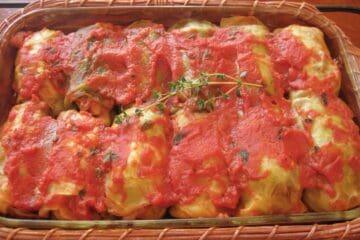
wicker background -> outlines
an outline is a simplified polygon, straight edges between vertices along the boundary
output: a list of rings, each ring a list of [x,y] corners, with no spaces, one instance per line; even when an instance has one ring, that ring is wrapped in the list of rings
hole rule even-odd
[[[187,229],[176,228],[154,229],[111,229],[103,230],[99,229],[75,230],[55,229],[35,230],[20,228],[14,228],[0,227],[0,239],[15,240],[54,239],[75,240],[116,239],[121,240],[138,239],[142,239],[146,240],[151,239],[175,239],[179,240],[184,239],[211,240],[234,239],[360,239],[360,215],[359,218],[349,222],[330,224],[263,226],[245,226],[222,228],[217,228],[213,227],[206,229],[197,228]],[[107,0],[63,0],[59,1],[51,0],[37,0],[26,7],[7,18],[0,25],[0,40],[3,33],[9,25],[24,14],[40,8],[67,7],[84,7],[137,5],[141,6],[146,5],[180,5],[203,6],[240,6],[248,8],[249,15],[254,15],[258,11],[271,8],[273,12],[280,11],[287,12],[295,17],[318,27],[322,29],[328,37],[334,40],[339,46],[346,72],[349,78],[349,88],[351,88],[351,102],[359,111],[360,107],[360,50],[352,45],[350,41],[340,29],[331,21],[325,17],[312,6],[306,3],[294,3],[285,1],[269,2],[249,1],[227,0]]]

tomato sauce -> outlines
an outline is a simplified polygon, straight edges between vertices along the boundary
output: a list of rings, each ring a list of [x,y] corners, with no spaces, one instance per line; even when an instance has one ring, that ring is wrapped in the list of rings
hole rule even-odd
[[[7,160],[4,167],[4,171],[8,178],[9,184],[11,191],[11,198],[13,206],[20,209],[24,209],[28,211],[35,211],[39,209],[43,203],[43,197],[39,191],[39,187],[43,173],[47,165],[49,153],[51,149],[57,128],[57,122],[50,117],[39,117],[38,112],[44,111],[44,105],[35,100],[26,104],[20,123],[10,126],[9,130],[5,128],[3,133],[2,144],[7,154]],[[9,119],[10,123],[19,112],[13,109]]]
[[[48,66],[42,75],[25,74],[19,94],[25,98],[32,98],[48,80],[64,96],[69,107],[73,101],[80,107],[79,118],[70,115],[60,116],[57,120],[34,114],[41,109],[47,115],[45,104],[35,100],[24,113],[21,127],[17,130],[4,126],[2,142],[7,154],[5,173],[8,177],[13,207],[35,212],[42,206],[63,207],[69,210],[75,219],[96,219],[106,212],[105,177],[109,176],[112,183],[110,192],[122,194],[121,202],[126,200],[124,171],[128,165],[133,143],[139,143],[143,148],[139,157],[141,163],[137,168],[137,177],[147,179],[161,179],[161,183],[156,185],[154,191],[145,195],[153,205],[161,207],[190,203],[203,193],[207,193],[215,206],[230,213],[236,209],[242,192],[250,186],[250,182],[266,178],[269,173],[261,169],[265,158],[273,161],[285,171],[300,170],[299,185],[303,188],[318,188],[324,190],[331,196],[336,195],[333,185],[344,178],[343,168],[347,163],[355,172],[360,170],[358,152],[345,161],[340,149],[332,143],[321,147],[315,146],[311,136],[312,122],[304,123],[305,131],[297,127],[293,110],[289,101],[283,95],[284,90],[311,89],[321,94],[322,102],[329,113],[340,116],[343,127],[339,127],[334,121],[328,121],[325,126],[333,131],[334,142],[348,142],[357,152],[359,148],[359,129],[351,120],[353,115],[346,105],[315,79],[309,79],[304,70],[310,57],[317,57],[289,32],[284,31],[274,37],[258,38],[254,35],[235,27],[214,29],[208,36],[174,30],[167,33],[162,25],[147,22],[144,26],[134,25],[126,28],[103,23],[96,24],[67,35],[62,34],[45,43],[37,54],[30,56],[23,47],[20,51],[22,58],[20,66],[27,66],[42,60]],[[254,47],[262,47],[272,55],[268,67],[277,93],[272,96],[262,88],[241,87],[237,93],[230,91],[228,100],[213,93],[219,90],[224,92],[235,87],[231,85],[211,86],[205,90],[216,96],[213,110],[201,110],[191,105],[192,98],[182,103],[179,96],[172,98],[163,105],[170,108],[182,107],[190,122],[180,128],[174,115],[170,116],[167,108],[160,117],[141,125],[139,118],[134,116],[121,124],[111,127],[105,127],[103,122],[82,111],[89,111],[93,102],[111,111],[115,105],[126,107],[133,105],[140,107],[152,98],[152,91],[169,92],[168,82],[173,82],[184,76],[189,80],[199,77],[202,72],[221,73],[236,77],[244,73],[243,81],[265,85],[258,63],[264,60],[262,55],[254,52]],[[51,183],[71,182],[82,189],[74,195],[49,194]],[[27,36],[26,32],[13,38],[13,45],[19,47]],[[322,114],[315,111],[299,112],[298,115],[314,118]],[[213,193],[208,184],[214,180],[220,193]],[[13,122],[19,112],[11,111],[8,121]],[[225,80],[212,77],[208,81],[232,81],[227,76]],[[150,131],[161,128],[161,135],[152,135]]]
[[[267,106],[263,104],[255,106],[248,110],[238,121],[231,131],[233,145],[228,144],[229,148],[233,178],[234,179],[238,178],[240,186],[247,184],[243,181],[260,179],[266,177],[266,173],[262,173],[261,167],[264,157],[277,161],[277,164],[286,170],[290,171],[296,167],[296,162],[298,157],[305,154],[308,149],[304,145],[304,149],[296,149],[293,145],[293,141],[300,142],[298,141],[306,142],[307,137],[302,132],[298,132],[292,128],[294,122],[289,113],[290,109],[287,102],[276,101],[277,105]],[[243,175],[241,178],[237,176]]]
[[[57,139],[49,155],[48,166],[43,175],[42,182],[40,186],[41,190],[45,197],[44,206],[52,206],[58,204],[60,209],[62,207],[71,209],[72,214],[78,219],[94,219],[93,210],[101,214],[106,211],[104,200],[104,176],[108,170],[108,166],[104,165],[99,153],[99,135],[104,134],[104,124],[99,120],[92,117],[89,113],[83,112],[71,112],[72,116],[68,116],[58,120],[59,123]],[[63,184],[69,182],[82,187],[79,192],[61,195],[61,193],[51,193],[51,184]],[[70,200],[68,206],[66,199]]]
[[[322,127],[326,128],[328,132],[331,131],[332,137],[329,143],[321,147],[317,146],[313,143],[310,144],[311,149],[308,153],[308,156],[303,158],[302,171],[302,178],[301,176],[302,185],[306,188],[317,188],[325,190],[329,195],[331,197],[335,197],[336,193],[333,186],[344,178],[344,166],[348,164],[356,173],[358,166],[358,152],[360,140],[359,137],[359,129],[352,120],[353,115],[350,109],[339,99],[333,93],[323,93],[320,97],[323,105],[326,110],[325,115],[327,118]],[[300,116],[305,119],[305,129],[310,134],[314,128],[313,123],[313,119],[320,118],[322,114],[313,110],[308,111],[299,111]],[[346,159],[344,154],[345,148],[350,148],[350,155],[349,159]],[[304,144],[297,144],[300,146],[304,146]],[[339,144],[347,144],[342,146]]]
[[[126,200],[127,195],[124,189],[124,171],[128,165],[135,164],[130,162],[130,154],[134,154],[136,150],[140,158],[134,161],[139,161],[137,168],[137,175],[139,178],[153,180],[152,187],[154,187],[155,191],[146,196],[153,205],[158,206],[168,206],[171,201],[173,201],[167,181],[168,157],[170,149],[170,138],[172,133],[171,126],[168,117],[164,115],[143,124],[142,125],[137,117],[130,118],[128,122],[112,128],[107,128],[105,134],[101,136],[101,143],[105,152],[111,152],[115,158],[109,162],[112,170],[111,181],[114,183],[110,190],[115,193],[120,193],[122,197],[122,201]],[[139,144],[141,150],[131,148],[134,143]],[[153,135],[153,134],[161,128],[161,135]],[[161,179],[161,183],[157,183],[156,179]],[[131,181],[131,179],[126,179],[126,181]]]
[[[263,56],[255,54],[254,48],[258,46],[265,46],[266,41],[256,37],[253,34],[234,27],[232,28],[219,28],[215,30],[211,36],[203,37],[198,34],[183,32],[174,29],[168,36],[168,42],[172,47],[171,52],[172,56],[171,67],[173,75],[173,82],[184,76],[188,79],[199,77],[202,72],[213,73],[223,73],[231,76],[237,78],[243,73],[245,73],[245,81],[252,83],[264,84],[262,76],[259,67],[258,62],[264,61]],[[271,71],[271,65],[269,66],[273,79],[273,84],[279,87],[282,85],[278,76]],[[217,87],[223,91],[228,90],[233,86],[225,85]],[[230,78],[224,81],[232,81]],[[214,81],[219,79],[214,78]]]
[[[215,115],[211,114],[205,119],[193,122],[177,132],[175,136],[183,135],[172,148],[170,155],[170,160],[169,173],[173,189],[178,196],[180,203],[188,203],[192,201],[203,191],[207,192],[209,181],[216,181],[221,187],[221,193],[213,197],[212,202],[218,207],[223,207],[232,209],[236,208],[239,195],[235,188],[229,182],[225,180],[227,178],[226,157],[221,145],[221,130]]]
[[[324,56],[324,59],[320,59],[320,57],[314,50],[307,48],[302,41],[292,34],[290,30],[283,30],[267,41],[267,45],[270,51],[275,68],[283,77],[288,90],[311,89],[317,93],[330,92],[334,93],[337,92],[340,84],[339,77],[339,70],[337,69],[333,70],[330,74],[320,79],[316,76],[309,76],[304,68],[311,64],[316,64],[317,61],[327,61],[331,64],[332,60],[330,56]],[[324,67],[320,71],[327,71]],[[313,59],[313,63],[309,62],[312,57]]]
[[[243,92],[243,97],[236,99],[235,94],[230,101],[220,101],[214,111],[210,113],[205,117],[190,123],[182,129],[178,130],[183,136],[179,142],[172,149],[170,153],[170,167],[169,172],[174,191],[178,194],[181,202],[190,202],[203,191],[209,191],[200,183],[202,178],[218,179],[229,176],[230,182],[224,183],[224,193],[223,197],[227,199],[221,207],[234,208],[243,188],[247,186],[250,180],[258,180],[266,177],[268,173],[261,171],[261,166],[264,156],[273,159],[285,170],[290,171],[296,168],[301,161],[303,157],[307,156],[311,142],[307,134],[293,128],[294,120],[291,115],[289,103],[285,100],[281,100],[262,95],[262,101],[254,102],[253,97],[249,93]],[[215,164],[203,166],[208,159],[216,159]],[[299,143],[304,144],[301,148],[296,147]],[[270,104],[266,102],[275,102]]]
[[[17,92],[22,99],[31,99],[33,94],[40,96],[40,92],[46,87],[46,83],[51,84],[55,91],[60,95],[65,95],[67,88],[67,84],[66,73],[68,70],[64,64],[64,59],[69,58],[66,54],[68,46],[67,38],[64,34],[60,33],[52,38],[44,42],[40,49],[34,53],[30,53],[34,50],[31,49],[32,46],[22,47],[19,52],[20,59],[18,64],[20,73],[24,76],[20,79],[20,87]],[[20,33],[12,39],[12,44],[16,46],[22,45],[21,42],[28,40],[32,37],[32,34],[27,34]],[[24,38],[24,34],[26,36],[25,40],[19,40],[19,38]]]
[[[175,81],[183,76],[192,77],[198,77],[201,72],[222,73],[238,78],[241,73],[246,73],[246,81],[261,84],[262,78],[259,69],[258,62],[262,57],[253,52],[254,46],[264,46],[266,41],[256,37],[248,32],[235,27],[229,28],[217,28],[209,37],[202,37],[198,34],[190,34],[174,30],[166,33],[162,25],[148,22],[145,26],[136,26],[125,28],[104,23],[99,23],[81,29],[74,33],[66,35],[61,34],[53,39],[47,41],[36,56],[29,56],[23,47],[19,54],[23,59],[20,66],[27,66],[33,62],[43,61],[47,63],[46,72],[41,75],[30,73],[24,75],[24,80],[20,87],[20,92],[23,92],[25,98],[30,98],[32,94],[37,94],[46,81],[50,81],[60,95],[66,95],[66,103],[76,102],[81,110],[89,111],[89,98],[110,110],[114,104],[126,105],[135,102],[139,104],[149,99],[153,90],[161,92],[167,89],[168,81]],[[274,85],[281,86],[279,77],[273,71]],[[24,33],[14,38],[14,45],[18,47]],[[224,85],[219,87],[223,92],[229,90],[231,86]]]

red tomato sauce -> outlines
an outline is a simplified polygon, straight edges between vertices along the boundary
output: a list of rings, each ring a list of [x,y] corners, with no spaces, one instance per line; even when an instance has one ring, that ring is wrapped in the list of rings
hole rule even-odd
[[[259,56],[252,51],[255,46],[265,46],[266,41],[258,38],[248,32],[235,28],[219,28],[215,30],[211,36],[206,37],[202,37],[196,34],[191,34],[174,30],[168,34],[168,41],[172,48],[171,52],[172,56],[171,67],[173,75],[173,82],[184,76],[196,78],[203,72],[212,73],[223,73],[238,78],[244,72],[246,72],[245,81],[264,85],[257,61],[261,61],[262,56]],[[282,86],[279,76],[272,71],[274,84],[278,87]],[[218,87],[223,91],[229,90],[232,86],[222,85]],[[272,66],[270,65],[270,72]],[[232,79],[225,79],[227,81]]]
[[[105,134],[101,136],[101,144],[107,153],[111,151],[113,158],[109,163],[113,172],[111,181],[117,184],[110,191],[120,193],[123,197],[124,202],[126,198],[126,193],[123,188],[124,182],[123,172],[128,164],[131,151],[131,144],[136,142],[138,144],[143,148],[139,159],[140,163],[137,169],[137,174],[139,178],[147,178],[151,179],[158,178],[162,179],[162,183],[154,186],[156,190],[146,197],[156,206],[161,206],[168,205],[173,200],[166,181],[168,164],[168,154],[170,150],[171,124],[165,115],[150,122],[141,125],[139,121],[136,117],[131,118],[128,122],[116,127],[108,128],[105,130]],[[145,132],[148,130],[152,132],[154,131],[152,127],[157,128],[161,126],[164,136],[150,136]],[[148,144],[153,148],[150,148],[144,144]],[[157,152],[153,152],[155,148]]]
[[[188,203],[192,201],[203,191],[209,191],[203,181],[216,180],[221,186],[223,193],[215,196],[211,199],[217,207],[223,207],[233,209],[237,206],[237,202],[239,197],[238,193],[231,183],[224,180],[227,176],[226,156],[222,148],[221,138],[223,129],[219,125],[215,114],[210,114],[206,118],[191,123],[175,134],[175,142],[170,153],[170,160],[169,173],[173,190],[178,195],[180,203]]]
[[[6,133],[7,129],[3,129],[5,134],[2,140],[2,144],[7,154],[7,160],[4,167],[4,171],[8,178],[9,184],[11,191],[11,198],[13,206],[20,209],[24,209],[28,211],[35,211],[39,209],[43,203],[43,197],[39,191],[39,187],[43,173],[47,165],[49,153],[51,150],[57,127],[57,122],[50,117],[44,117],[40,118],[36,115],[34,117],[34,112],[43,111],[44,105],[34,100],[34,102],[29,103],[24,113],[19,126],[13,128],[13,131]],[[9,120],[12,121],[17,113],[11,112]]]
[[[305,155],[307,149],[306,145],[303,149],[296,149],[293,145],[293,141],[300,142],[307,142],[307,136],[302,133],[292,128],[294,122],[289,113],[290,109],[287,102],[275,101],[276,105],[268,106],[261,104],[253,107],[246,112],[244,114],[233,127],[231,134],[233,144],[227,145],[232,148],[227,151],[230,152],[232,180],[239,181],[240,186],[246,185],[246,181],[260,179],[268,174],[262,172],[261,167],[264,157],[275,160],[277,164],[286,170],[291,170],[295,168],[299,156]]]
[[[115,105],[127,106],[134,103],[139,107],[150,98],[153,90],[167,93],[169,81],[175,81],[184,76],[197,77],[203,72],[227,74],[236,77],[246,71],[245,81],[264,85],[257,61],[261,57],[252,51],[255,44],[264,45],[271,55],[270,71],[278,94],[271,96],[262,89],[242,87],[239,93],[230,92],[230,100],[217,98],[214,111],[204,112],[204,117],[196,118],[189,102],[183,103],[178,99],[170,99],[169,103],[184,106],[185,113],[191,116],[189,124],[182,128],[176,127],[176,120],[170,121],[167,109],[163,116],[142,126],[137,117],[132,117],[126,122],[110,128],[83,111],[84,120],[41,117],[33,118],[35,111],[46,108],[44,103],[35,102],[25,111],[23,119],[24,126],[12,132],[5,127],[2,142],[8,156],[5,166],[5,172],[9,179],[12,200],[14,207],[36,212],[44,203],[50,206],[66,206],[77,219],[92,219],[105,212],[105,176],[110,173],[113,184],[111,191],[122,195],[125,202],[124,178],[123,174],[131,152],[131,143],[136,142],[149,144],[162,154],[159,162],[153,160],[160,154],[144,144],[145,149],[141,152],[138,173],[139,178],[161,177],[164,181],[155,187],[155,191],[147,196],[153,205],[164,207],[177,203],[190,203],[203,192],[210,192],[204,181],[217,180],[222,194],[209,194],[214,205],[229,212],[237,208],[242,191],[249,186],[249,182],[264,179],[269,174],[260,168],[266,156],[288,172],[300,168],[299,184],[302,188],[315,187],[325,190],[330,196],[336,195],[332,185],[344,178],[342,170],[345,163],[340,150],[331,143],[320,148],[315,146],[310,136],[312,124],[304,122],[305,130],[299,130],[289,101],[282,96],[284,85],[287,90],[311,88],[316,91],[325,93],[321,97],[327,111],[342,118],[343,129],[330,120],[325,126],[333,130],[334,141],[351,142],[355,149],[359,149],[359,129],[351,120],[353,115],[347,106],[314,78],[310,79],[303,70],[310,57],[317,57],[289,32],[282,32],[274,37],[262,40],[247,32],[234,28],[217,28],[208,37],[176,31],[166,32],[162,25],[150,24],[144,28],[134,26],[126,28],[100,23],[67,35],[61,35],[44,44],[39,53],[31,56],[27,54],[28,49],[21,48],[22,61],[20,67],[43,61],[50,67],[40,76],[31,73],[25,74],[19,95],[30,99],[50,79],[53,86],[70,102],[76,102],[81,110],[88,110],[93,100],[110,109]],[[50,183],[68,181],[84,188],[77,196],[48,195]],[[147,136],[146,131],[154,125],[162,127],[165,137]],[[347,162],[355,172],[360,170],[360,157],[354,155]],[[24,33],[13,39],[13,46],[21,46],[28,35]],[[299,115],[314,118],[321,114],[315,111],[300,112]],[[211,88],[226,91],[233,87],[222,85]],[[18,113],[14,111],[9,114],[8,121],[13,121]],[[215,77],[211,81],[223,81]]]
[[[270,50],[270,52],[275,68],[284,78],[284,82],[288,84],[288,90],[309,89],[319,93],[326,92],[336,92],[339,84],[338,75],[339,77],[339,69],[322,79],[320,79],[315,76],[308,76],[305,70],[305,66],[310,63],[310,59],[313,58],[320,61],[320,56],[314,51],[308,48],[288,30],[289,31],[282,31],[269,40],[267,45]],[[330,56],[325,56],[325,59],[331,62]]]
[[[308,156],[303,158],[304,159],[302,167],[302,185],[305,187],[319,188],[324,190],[332,197],[334,197],[336,193],[333,187],[335,183],[339,182],[344,178],[343,174],[344,165],[347,164],[356,172],[358,168],[359,160],[357,156],[360,142],[359,133],[359,128],[352,120],[353,115],[350,109],[339,99],[334,94],[329,93],[321,95],[322,103],[326,109],[326,115],[340,119],[340,123],[336,122],[331,118],[330,118],[325,122],[324,127],[332,131],[332,136],[331,142],[321,147],[315,146],[314,143],[311,143],[312,150],[308,152]],[[308,121],[304,121],[306,131],[310,134],[313,127],[313,119],[322,115],[315,111],[309,111],[307,112],[299,111],[301,117],[308,119]],[[345,159],[342,151],[336,143],[345,143],[354,149],[355,151],[349,159]]]
[[[43,175],[42,182],[40,187],[45,197],[44,205],[50,205],[59,204],[60,206],[70,208],[72,213],[78,219],[94,219],[93,212],[94,208],[99,213],[105,212],[106,208],[104,202],[104,176],[109,169],[103,162],[101,157],[98,155],[99,151],[99,135],[104,134],[104,125],[101,121],[94,118],[88,113],[80,112],[82,119],[74,119],[74,118],[58,120],[59,124],[57,139],[49,155],[48,166]],[[79,193],[71,196],[51,194],[49,188],[53,182],[60,184],[65,182],[69,182],[82,187]],[[69,199],[69,204],[66,203]]]
[[[144,101],[151,94],[151,90],[159,88],[158,84],[165,85],[169,78],[169,72],[166,68],[162,71],[155,68],[159,65],[158,61],[165,59],[164,50],[166,46],[164,39],[164,30],[162,26],[154,24],[152,26],[141,28],[135,28],[122,29],[116,28],[112,29],[110,33],[106,32],[101,35],[103,40],[100,44],[98,39],[95,40],[95,46],[99,46],[91,57],[91,65],[89,70],[89,74],[85,79],[86,84],[92,89],[105,98],[113,99],[118,104],[126,105],[135,101],[140,102]],[[121,42],[121,44],[114,45],[107,42]],[[121,38],[114,38],[112,35],[121,36]],[[101,27],[95,31],[102,31]],[[158,76],[162,74],[165,76]]]
[[[306,133],[292,128],[294,120],[291,116],[289,103],[285,100],[274,99],[264,95],[261,103],[253,101],[254,97],[243,91],[243,97],[234,101],[235,95],[231,101],[221,101],[215,110],[202,119],[191,122],[177,133],[182,135],[181,141],[174,145],[170,153],[170,167],[169,172],[174,191],[178,194],[180,202],[190,202],[203,191],[208,191],[201,183],[200,178],[220,179],[224,177],[229,177],[230,183],[224,183],[225,192],[223,196],[226,200],[221,201],[220,207],[234,209],[241,193],[241,189],[247,186],[249,180],[257,180],[266,177],[267,173],[263,173],[260,167],[264,156],[276,160],[278,165],[289,171],[295,168],[302,158],[307,155],[310,147],[309,137]],[[213,166],[203,167],[205,161],[212,158],[218,159]],[[296,143],[305,144],[300,148],[296,147]]]
[[[257,45],[265,45],[266,41],[258,38],[248,32],[235,28],[218,28],[207,38],[194,34],[190,35],[176,30],[167,33],[162,25],[151,23],[144,27],[135,27],[125,28],[104,23],[99,23],[66,35],[61,34],[53,39],[46,42],[41,49],[35,56],[27,54],[26,49],[22,48],[19,54],[23,57],[20,66],[25,66],[42,60],[47,63],[44,74],[25,73],[23,82],[20,88],[21,95],[26,99],[30,99],[32,94],[38,94],[45,81],[50,81],[54,88],[62,95],[66,95],[67,102],[76,102],[81,110],[89,110],[89,100],[83,97],[88,96],[94,101],[105,104],[108,109],[112,108],[113,104],[127,105],[135,102],[139,104],[149,99],[153,90],[162,92],[166,89],[169,81],[175,81],[185,75],[198,77],[201,72],[218,73],[223,73],[236,77],[245,72],[246,81],[261,84],[262,80],[257,61],[262,57],[253,52],[253,47]],[[273,70],[273,84],[278,87],[282,86],[281,80]],[[13,38],[14,46],[18,46],[25,33]],[[223,91],[229,90],[231,86],[224,85],[219,87]]]
[[[65,95],[67,88],[67,80],[65,74],[69,71],[64,64],[64,59],[68,59],[67,50],[68,46],[67,37],[60,32],[57,36],[47,41],[43,44],[38,52],[31,54],[29,47],[22,47],[18,53],[21,57],[19,62],[17,63],[20,68],[20,71],[23,75],[20,88],[18,92],[19,96],[24,99],[31,99],[33,94],[40,96],[39,92],[45,86],[46,82],[52,85],[56,92],[60,95]],[[19,35],[15,35],[13,41],[15,41],[23,35],[21,32]],[[33,36],[30,34],[24,39],[28,39]],[[42,73],[38,73],[38,69],[42,69]],[[16,41],[15,47],[19,45]],[[39,62],[43,66],[38,66]]]

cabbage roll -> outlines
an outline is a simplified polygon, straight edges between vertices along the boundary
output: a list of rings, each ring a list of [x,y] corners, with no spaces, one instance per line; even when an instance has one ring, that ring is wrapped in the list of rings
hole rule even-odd
[[[114,105],[127,105],[141,102],[147,100],[153,91],[160,91],[167,86],[167,82],[171,76],[165,51],[166,45],[164,39],[164,30],[162,25],[156,24],[149,21],[138,21],[125,28],[103,23],[99,23],[79,30],[73,35],[74,43],[72,47],[72,56],[71,63],[75,70],[70,79],[70,89],[66,97],[67,104],[74,102],[79,106],[80,110],[89,111],[95,116],[100,116],[110,125],[110,111]]]
[[[243,107],[232,108],[233,114],[226,119],[234,119],[231,125],[229,135],[231,139],[227,141],[226,148],[230,178],[236,185],[240,192],[240,199],[238,209],[236,213],[237,216],[277,214],[299,213],[304,211],[305,209],[301,201],[302,187],[300,183],[299,161],[309,152],[308,136],[293,128],[295,123],[290,110],[290,104],[285,100],[263,95],[259,95],[260,101],[248,107],[245,98]]]
[[[16,43],[16,47],[20,48],[18,52],[15,64],[15,80],[14,87],[17,94],[17,102],[20,103],[31,99],[33,94],[43,101],[47,103],[55,115],[59,114],[64,108],[64,98],[67,88],[68,72],[69,70],[66,65],[67,52],[66,45],[68,40],[64,34],[59,31],[50,30],[45,28],[40,31],[28,34],[26,38]]]
[[[171,200],[167,182],[168,155],[170,150],[170,145],[169,140],[171,132],[169,120],[168,116],[152,109],[145,109],[140,116],[133,116],[121,123],[115,117],[115,122],[113,126],[107,129],[103,138],[106,153],[104,161],[111,163],[111,171],[105,175],[105,202],[109,213],[127,219],[159,219],[164,215],[166,208]],[[135,108],[126,110],[130,116],[134,114]]]
[[[217,44],[225,50],[223,54],[230,53],[229,56],[236,54],[233,59],[229,59],[233,66],[235,62],[236,76],[240,76],[242,73],[246,73],[246,81],[254,83],[263,84],[265,91],[271,95],[276,95],[281,96],[283,93],[283,88],[280,76],[275,70],[270,57],[266,40],[269,34],[269,30],[261,21],[254,17],[234,16],[235,17],[222,18],[220,24],[221,29],[218,34],[219,38],[219,43]]]
[[[5,197],[1,199],[2,203],[6,203],[8,207],[2,206],[2,211],[6,212],[9,206],[19,214],[26,216],[26,213],[36,212],[43,205],[43,197],[39,187],[43,173],[48,163],[48,158],[52,148],[53,144],[56,139],[57,125],[56,121],[47,115],[49,111],[47,104],[34,98],[32,100],[16,106],[11,110],[7,121],[3,127],[1,133],[1,143],[3,151],[1,159],[4,166],[3,173],[1,177],[1,195]],[[10,202],[7,200],[10,196]]]
[[[359,129],[352,120],[353,115],[350,109],[338,98],[333,94],[326,94],[318,95],[309,90],[300,90],[291,92],[290,97],[291,97],[292,107],[297,115],[298,123],[298,127],[311,135],[312,141],[312,151],[303,168],[303,178],[305,189],[303,200],[310,209],[314,211],[327,211],[344,210],[352,208],[360,204],[360,173],[359,169],[360,157],[360,142]]]
[[[170,213],[173,217],[182,218],[217,217],[228,216],[236,209],[239,196],[237,189],[231,182],[228,176],[227,171],[226,156],[223,150],[222,139],[222,132],[218,123],[220,121],[218,112],[213,112],[208,114],[200,113],[193,113],[190,111],[182,110],[177,112],[174,118],[174,135],[172,143],[173,145],[170,154],[169,176],[171,181],[171,187],[177,197],[177,201],[170,209]]]
[[[339,68],[331,56],[324,40],[324,36],[321,30],[317,28],[295,25],[291,25],[285,28],[275,30],[275,35],[270,41],[270,45],[277,70],[283,75],[288,86],[288,90],[312,89],[314,91],[319,93],[326,92],[330,92],[334,94],[338,94],[341,83],[341,77]]]
[[[49,156],[47,167],[43,175],[40,189],[44,196],[44,202],[39,212],[40,217],[47,217],[51,215],[57,219],[75,220],[88,219],[98,219],[102,213],[105,217],[106,210],[104,194],[104,177],[110,166],[103,161],[104,155],[101,150],[100,141],[100,135],[104,134],[105,125],[102,121],[93,117],[88,112],[77,112],[73,110],[69,110],[61,113],[58,118],[58,123],[59,127],[56,141]]]

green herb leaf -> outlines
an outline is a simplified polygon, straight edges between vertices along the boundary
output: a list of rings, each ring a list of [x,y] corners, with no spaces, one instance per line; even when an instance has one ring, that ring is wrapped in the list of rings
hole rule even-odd
[[[240,88],[237,88],[236,91],[236,96],[240,98],[241,97],[241,93]]]
[[[105,163],[110,161],[110,162],[117,159],[118,158],[117,154],[116,154],[111,151],[107,152],[103,159],[104,164]]]
[[[219,74],[216,74],[216,76],[219,80],[223,80],[226,79],[226,75],[221,73],[217,73]]]
[[[135,110],[136,117],[137,115],[138,117],[143,115],[143,110],[138,108],[136,109]]]
[[[120,116],[118,114],[116,117],[115,115],[114,122],[116,124],[121,124],[122,122],[122,120]]]
[[[102,75],[103,74],[107,72],[107,69],[103,66],[99,66],[96,70],[97,73]]]
[[[177,81],[184,83],[187,82],[186,78],[183,76]]]
[[[155,91],[153,91],[153,96],[155,100],[159,99],[161,95],[159,92]]]
[[[170,88],[170,92],[172,93],[176,93],[177,89],[177,85],[176,82],[169,82],[168,84]]]
[[[163,103],[160,103],[156,104],[156,107],[161,111],[159,112],[163,113],[165,108]]]
[[[206,101],[203,99],[199,99],[198,103],[198,107],[200,111],[201,111],[205,110],[206,106]]]
[[[90,154],[91,156],[95,155],[101,151],[97,148],[93,148],[91,149],[90,150]]]
[[[173,145],[178,145],[182,139],[186,136],[185,133],[180,131],[181,132],[176,133],[173,140]]]
[[[248,159],[249,155],[247,150],[246,149],[242,149],[240,152],[240,156],[241,156],[243,162],[246,163],[248,162]]]
[[[129,117],[127,113],[124,111],[122,112],[116,116],[115,115],[114,122],[116,124],[120,124],[124,122],[124,121],[128,121]]]

